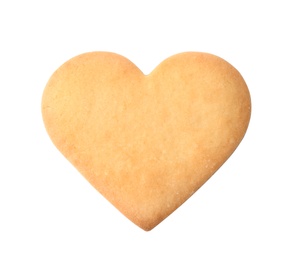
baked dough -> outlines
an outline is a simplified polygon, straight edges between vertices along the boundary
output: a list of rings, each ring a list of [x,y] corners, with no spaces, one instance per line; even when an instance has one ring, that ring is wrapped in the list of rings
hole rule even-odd
[[[74,57],[57,69],[48,82],[43,94],[42,105],[43,118],[48,134],[57,148],[101,194],[129,219],[144,230],[151,230],[181,205],[210,178],[234,151],[244,136],[249,123],[251,108],[250,95],[244,79],[234,67],[219,57],[206,53],[188,52],[175,55],[165,60],[148,75],[144,75],[131,61],[117,54],[106,52],[91,52]]]

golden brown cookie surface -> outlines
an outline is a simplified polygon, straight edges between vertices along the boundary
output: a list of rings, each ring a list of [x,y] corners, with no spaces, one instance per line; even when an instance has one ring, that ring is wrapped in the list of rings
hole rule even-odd
[[[80,55],[63,64],[51,77],[44,91],[42,103],[42,114],[47,131],[53,142],[63,154],[101,194],[133,222],[145,230],[150,230],[175,210],[197,190],[201,185],[205,183],[233,152],[243,138],[249,122],[251,108],[250,97],[246,84],[238,71],[225,61],[211,54],[187,52],[175,55],[162,62],[152,73],[146,76],[130,61],[117,54],[102,52],[93,52]]]

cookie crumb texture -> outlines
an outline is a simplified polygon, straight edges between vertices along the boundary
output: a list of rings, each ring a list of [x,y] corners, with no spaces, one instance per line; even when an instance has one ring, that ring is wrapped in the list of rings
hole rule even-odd
[[[177,54],[165,60],[148,75],[144,75],[131,61],[117,54],[105,52],[93,52],[80,55],[66,62],[52,75],[44,91],[42,101],[42,114],[46,129],[52,141],[61,152],[99,192],[129,219],[144,230],[150,230],[160,223],[182,204],[210,178],[234,151],[241,141],[248,126],[251,110],[250,94],[245,82],[239,72],[227,62],[220,58],[211,54],[191,52]]]

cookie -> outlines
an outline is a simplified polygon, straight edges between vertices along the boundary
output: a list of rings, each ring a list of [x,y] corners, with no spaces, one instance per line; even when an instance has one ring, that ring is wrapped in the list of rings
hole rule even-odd
[[[244,136],[250,120],[251,108],[250,96],[246,83],[238,71],[226,61],[212,54],[193,52],[181,53],[170,57],[158,65],[149,75],[145,75],[131,61],[117,54],[106,52],[92,52],[77,56],[66,62],[53,73],[46,86],[42,98],[42,113],[45,126],[52,141],[61,152],[95,188],[102,195],[130,220],[144,230],[150,230],[166,218],[189,198],[213,175],[235,150]]]

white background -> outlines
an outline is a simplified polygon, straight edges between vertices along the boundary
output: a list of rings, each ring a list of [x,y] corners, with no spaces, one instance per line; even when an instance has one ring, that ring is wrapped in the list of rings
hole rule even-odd
[[[0,260],[23,259],[182,259],[247,259],[289,259],[289,191],[288,140],[289,36],[289,16],[288,1],[226,1],[222,0],[216,1],[148,1],[85,1],[12,1],[0,1],[0,191]],[[89,51],[109,51],[118,53],[130,59],[146,74],[165,58],[182,51],[201,51],[213,53],[227,60],[239,70],[247,82],[252,98],[252,115],[248,132],[238,149],[217,173],[188,201],[152,231],[145,232],[126,219],[97,192],[64,158],[53,145],[45,131],[41,116],[41,97],[48,78],[62,63],[76,55]]]

